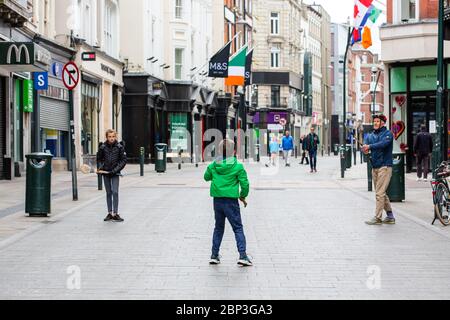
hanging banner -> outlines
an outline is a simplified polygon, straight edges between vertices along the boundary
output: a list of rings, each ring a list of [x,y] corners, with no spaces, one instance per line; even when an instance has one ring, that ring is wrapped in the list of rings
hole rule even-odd
[[[252,79],[251,80],[252,72],[252,67],[253,53],[253,49],[247,54],[246,58],[245,75],[245,86],[247,86],[251,85]]]
[[[33,89],[34,85],[32,80],[24,80],[23,83],[23,111],[26,113],[32,113],[33,111]]]
[[[212,57],[209,63],[209,77],[216,78],[227,78],[228,76],[228,67],[230,55],[231,46],[231,42],[230,41],[227,45]]]

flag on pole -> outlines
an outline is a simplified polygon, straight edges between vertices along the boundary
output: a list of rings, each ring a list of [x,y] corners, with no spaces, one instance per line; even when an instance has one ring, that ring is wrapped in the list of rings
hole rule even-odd
[[[209,63],[209,77],[218,78],[227,78],[228,76],[228,65],[230,56],[230,52],[232,41],[230,41],[218,52],[212,57]]]
[[[371,29],[370,28],[366,26],[364,29],[362,39],[362,44],[365,49],[367,49],[372,46],[373,42],[372,41]]]
[[[245,86],[245,70],[246,60],[247,46],[242,47],[230,60],[228,70],[228,76],[225,81],[225,85],[230,86]]]
[[[358,28],[364,26],[363,21],[371,6],[372,6],[373,0],[355,0],[354,11],[354,27]]]
[[[247,54],[246,58],[245,75],[245,86],[247,86],[251,85],[252,64],[253,56],[253,49]]]

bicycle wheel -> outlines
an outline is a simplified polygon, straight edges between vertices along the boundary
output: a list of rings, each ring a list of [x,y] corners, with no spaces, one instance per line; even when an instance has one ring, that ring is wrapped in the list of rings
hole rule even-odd
[[[444,183],[439,183],[437,187],[436,186],[435,208],[435,212],[436,216],[441,223],[445,226],[449,226],[450,224],[449,216],[450,200],[450,193],[447,187]]]

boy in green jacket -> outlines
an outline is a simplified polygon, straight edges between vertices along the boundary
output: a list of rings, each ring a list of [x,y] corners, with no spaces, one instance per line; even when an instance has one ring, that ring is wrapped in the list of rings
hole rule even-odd
[[[240,258],[237,265],[244,266],[252,266],[252,262],[246,252],[246,240],[243,227],[239,203],[239,199],[247,207],[246,199],[249,193],[249,183],[247,173],[244,168],[243,164],[239,163],[235,155],[235,145],[233,141],[229,140],[223,140],[219,147],[220,158],[210,165],[207,169],[204,176],[206,182],[212,181],[211,186],[210,195],[214,198],[215,224],[212,253],[210,264],[215,265],[220,264],[220,258],[219,253],[225,230],[225,220],[228,219],[234,231]]]

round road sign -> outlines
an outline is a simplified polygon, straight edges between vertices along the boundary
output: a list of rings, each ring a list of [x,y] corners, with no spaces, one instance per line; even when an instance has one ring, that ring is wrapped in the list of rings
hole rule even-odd
[[[67,89],[71,90],[75,89],[79,82],[80,76],[80,72],[78,68],[74,62],[69,62],[64,66],[62,74],[63,82]]]

